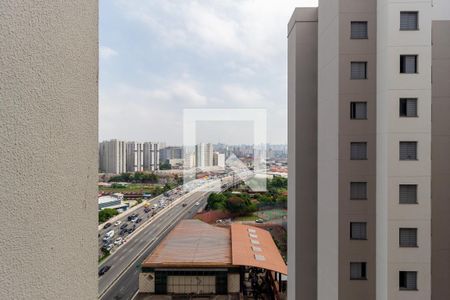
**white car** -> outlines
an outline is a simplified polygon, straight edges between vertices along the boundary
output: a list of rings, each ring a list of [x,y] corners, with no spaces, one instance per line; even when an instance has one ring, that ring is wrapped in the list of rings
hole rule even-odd
[[[115,245],[120,245],[124,242],[123,241],[122,237],[118,237],[114,242]]]
[[[200,204],[200,202],[196,202],[195,205],[195,206],[199,206]]]
[[[115,222],[114,225],[115,226],[117,226],[121,224],[121,221],[119,220]]]

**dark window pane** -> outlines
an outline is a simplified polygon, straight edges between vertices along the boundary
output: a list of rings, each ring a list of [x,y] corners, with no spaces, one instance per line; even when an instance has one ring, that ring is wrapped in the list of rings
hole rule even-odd
[[[351,119],[367,119],[367,103],[365,102],[351,102]]]
[[[417,30],[418,28],[418,12],[400,12],[400,30]]]
[[[417,142],[400,142],[400,160],[417,160]]]
[[[367,79],[367,62],[351,62],[351,79]]]
[[[400,58],[400,73],[404,73],[409,74],[417,73],[417,55],[401,55]]]
[[[364,262],[351,262],[350,265],[350,279],[355,280],[367,279],[366,278],[366,263]]]
[[[350,185],[350,199],[355,200],[363,200],[367,199],[367,182],[351,182]]]
[[[352,142],[351,145],[351,151],[350,156],[351,160],[367,160],[367,143],[365,142]]]
[[[367,39],[368,37],[368,26],[366,21],[352,21],[351,24],[351,38],[354,39]]]
[[[402,247],[417,247],[417,228],[400,228],[399,231],[399,246]]]
[[[417,288],[417,272],[415,271],[400,271],[399,274],[399,288],[402,290],[416,290]]]
[[[417,117],[417,98],[401,98],[400,101],[400,116],[403,117]]]
[[[350,225],[350,238],[354,240],[363,240],[367,239],[367,226],[366,222],[351,222]]]
[[[409,184],[401,184],[399,187],[399,203],[402,204],[416,204],[417,202],[417,185]]]

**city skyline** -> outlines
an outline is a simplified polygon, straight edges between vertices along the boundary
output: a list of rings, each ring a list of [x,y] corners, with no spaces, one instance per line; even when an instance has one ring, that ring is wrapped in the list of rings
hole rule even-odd
[[[273,1],[158,1],[146,2],[117,0],[113,1],[101,0],[100,5],[101,14],[100,25],[99,135],[101,140],[115,138],[134,140],[164,140],[170,144],[181,144],[183,132],[182,127],[182,113],[184,108],[264,108],[268,110],[268,142],[287,144],[286,59],[286,21],[296,6],[317,6],[317,1],[307,0],[297,1],[291,0],[273,5]],[[225,132],[219,134],[211,130],[208,134],[212,143],[215,137],[226,136]],[[216,141],[231,142],[220,139]]]

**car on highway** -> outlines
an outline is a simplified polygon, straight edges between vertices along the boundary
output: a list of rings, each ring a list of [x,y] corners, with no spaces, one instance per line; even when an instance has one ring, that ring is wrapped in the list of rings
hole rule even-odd
[[[105,274],[111,267],[107,265],[105,266],[103,266],[99,271],[98,275],[101,276]]]
[[[103,229],[105,229],[109,228],[112,224],[108,222],[109,223],[106,223],[103,227]]]
[[[127,231],[128,234],[131,234],[134,230],[134,228],[129,228]]]
[[[262,219],[256,219],[255,222],[258,223],[264,223],[264,220]]]
[[[200,202],[196,202],[195,205],[195,206],[199,206],[200,204]]]
[[[115,226],[117,226],[121,224],[121,221],[119,220],[115,222],[114,225]]]
[[[133,214],[129,216],[128,216],[127,220],[128,218],[128,221],[133,221],[131,220],[135,218],[139,215],[136,213]]]
[[[124,242],[123,241],[122,237],[118,237],[114,242],[115,245],[120,245]]]
[[[147,207],[145,208],[144,209],[145,214],[146,213],[150,212],[151,209]]]
[[[114,246],[114,244],[112,243],[110,243],[105,245],[101,248],[106,251],[111,251]]]
[[[184,203],[183,202],[182,207],[186,207],[187,205],[188,204]]]
[[[121,225],[120,228],[121,229],[125,229],[128,225],[129,224],[125,223]]]
[[[135,223],[140,223],[142,220],[142,218],[140,217],[136,219]]]

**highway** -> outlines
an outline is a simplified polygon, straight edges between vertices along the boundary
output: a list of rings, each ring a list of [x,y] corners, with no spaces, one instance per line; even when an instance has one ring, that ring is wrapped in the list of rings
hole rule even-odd
[[[141,230],[132,234],[131,238],[128,238],[127,242],[117,249],[114,254],[110,256],[106,262],[99,267],[106,265],[111,266],[111,269],[99,278],[99,299],[130,299],[137,292],[138,286],[138,277],[140,264],[153,250],[156,246],[173,227],[183,218],[192,218],[201,206],[205,206],[209,190],[204,190],[197,192],[191,192],[181,199],[173,200],[164,210],[157,213],[153,218],[143,225]],[[200,201],[200,205],[195,204]],[[183,202],[187,205],[183,207]],[[220,184],[219,180],[216,184]]]

